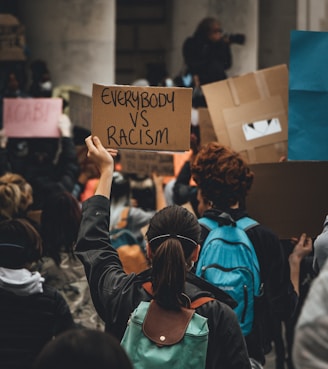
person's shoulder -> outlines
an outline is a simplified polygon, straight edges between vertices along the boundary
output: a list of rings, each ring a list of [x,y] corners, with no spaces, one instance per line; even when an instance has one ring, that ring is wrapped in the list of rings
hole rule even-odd
[[[224,291],[218,288],[212,284],[190,272],[187,275],[186,290],[187,294],[191,299],[193,301],[202,297],[209,297],[222,303],[223,303],[232,308],[235,308],[237,304],[235,300],[229,295]]]

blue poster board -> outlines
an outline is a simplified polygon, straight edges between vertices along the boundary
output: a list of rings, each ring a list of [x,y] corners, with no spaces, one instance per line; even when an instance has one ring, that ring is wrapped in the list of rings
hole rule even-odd
[[[328,32],[302,31],[291,31],[291,39],[289,77],[288,129],[288,160],[328,160]]]

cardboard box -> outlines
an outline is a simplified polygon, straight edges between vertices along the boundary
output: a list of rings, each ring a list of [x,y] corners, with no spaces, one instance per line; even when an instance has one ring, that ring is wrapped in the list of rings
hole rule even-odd
[[[202,86],[215,132],[220,143],[232,147],[251,163],[278,162],[281,156],[287,156],[288,126],[287,122],[288,112],[288,71],[286,65],[280,65],[265,69]]]
[[[92,110],[92,97],[75,91],[69,91],[69,114],[72,124],[75,126],[81,127],[91,132]]]
[[[288,161],[280,163],[270,163],[254,164],[250,165],[251,170],[255,173],[254,182],[250,192],[246,199],[246,207],[250,216],[271,229],[278,235],[280,239],[288,239],[292,237],[299,237],[304,231],[309,236],[313,238],[317,236],[322,231],[323,223],[328,212],[328,174],[328,162],[322,161]]]
[[[214,141],[218,141],[209,112],[210,111],[206,108],[198,108],[198,115],[199,127],[200,131],[201,145]]]
[[[23,26],[19,22],[16,17],[10,14],[0,14],[0,61],[23,61],[27,59],[24,52],[25,44],[25,30]]]

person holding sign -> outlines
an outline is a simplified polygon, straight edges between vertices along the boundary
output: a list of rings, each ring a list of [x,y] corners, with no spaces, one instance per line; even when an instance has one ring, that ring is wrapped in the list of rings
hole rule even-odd
[[[106,330],[115,335],[117,339],[122,340],[131,312],[143,301],[148,303],[154,297],[146,289],[145,282],[152,282],[153,292],[166,309],[181,309],[186,295],[192,300],[202,296],[211,297],[208,301],[196,309],[197,313],[208,319],[209,337],[205,369],[250,369],[250,364],[244,340],[235,315],[227,304],[234,304],[227,294],[202,280],[189,271],[198,257],[200,228],[196,217],[185,208],[175,205],[167,207],[156,213],[150,223],[147,233],[147,252],[153,267],[139,274],[126,274],[123,270],[117,251],[111,246],[108,229],[110,220],[110,194],[114,168],[114,158],[117,154],[117,150],[105,149],[98,137],[91,136],[86,139],[88,155],[99,168],[100,176],[96,194],[82,204],[82,219],[75,251],[85,267],[94,304],[100,316],[105,320]]]

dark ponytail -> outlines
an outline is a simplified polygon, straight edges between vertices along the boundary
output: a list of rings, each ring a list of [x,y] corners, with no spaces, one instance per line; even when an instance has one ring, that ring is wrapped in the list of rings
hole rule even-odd
[[[185,304],[183,292],[184,294],[184,289],[186,273],[186,262],[183,249],[180,241],[176,238],[171,237],[167,239],[157,248],[152,260],[152,275],[154,298],[158,304],[167,309],[178,310]]]

